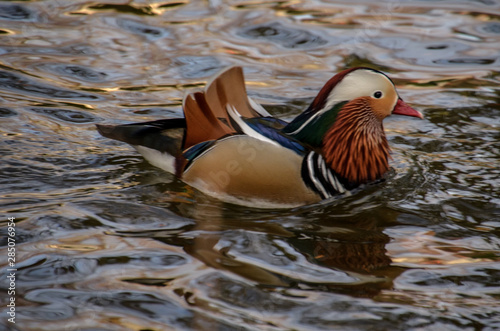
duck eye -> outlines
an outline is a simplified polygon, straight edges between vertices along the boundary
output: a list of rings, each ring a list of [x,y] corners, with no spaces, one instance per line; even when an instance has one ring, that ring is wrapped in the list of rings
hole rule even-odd
[[[374,91],[373,97],[378,99],[382,97],[382,95],[383,95],[381,91],[376,91],[375,93]]]

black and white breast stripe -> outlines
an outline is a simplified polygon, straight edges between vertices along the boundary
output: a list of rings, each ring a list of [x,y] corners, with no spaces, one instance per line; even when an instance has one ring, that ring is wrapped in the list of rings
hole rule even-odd
[[[312,151],[305,156],[302,166],[302,176],[304,181],[309,187],[320,195],[322,199],[326,199],[338,194],[345,193],[346,189],[339,180],[334,172],[329,168],[320,154]]]

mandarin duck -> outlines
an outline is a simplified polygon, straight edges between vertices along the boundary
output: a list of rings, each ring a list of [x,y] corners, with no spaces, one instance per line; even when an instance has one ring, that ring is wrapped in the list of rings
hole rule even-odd
[[[389,148],[382,122],[388,115],[397,114],[423,118],[422,114],[408,105],[399,97],[394,84],[384,73],[370,68],[358,67],[341,71],[327,82],[308,108],[289,123],[273,117],[260,105],[247,96],[242,69],[238,67],[231,67],[218,75],[201,91],[192,92],[183,99],[184,118],[176,118],[113,126],[109,125],[97,125],[97,129],[103,136],[130,144],[153,165],[174,174],[184,182],[205,193],[224,201],[250,206],[269,207],[290,207],[314,203],[352,190],[364,184],[380,180],[389,168]]]

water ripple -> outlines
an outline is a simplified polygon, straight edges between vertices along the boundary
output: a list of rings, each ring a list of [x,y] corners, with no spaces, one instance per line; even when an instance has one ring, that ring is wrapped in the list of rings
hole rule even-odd
[[[12,20],[19,21],[17,20],[24,21],[31,20],[34,16],[32,11],[25,7],[21,5],[17,4],[0,4],[0,20]]]
[[[98,96],[54,87],[43,83],[35,82],[34,80],[27,78],[22,75],[7,71],[0,71],[0,88],[13,91],[52,98],[61,99],[93,100],[101,99]]]
[[[263,25],[249,27],[238,33],[239,35],[244,37],[278,44],[286,48],[312,48],[322,46],[327,44],[327,40],[306,30],[302,30],[285,26],[277,21]]]
[[[97,2],[26,1],[0,4],[0,186],[0,206],[5,216],[16,217],[16,312],[21,330],[103,329],[266,330],[310,329],[325,330],[492,330],[500,328],[500,198],[500,133],[499,4],[494,0],[433,2],[425,1],[340,2],[300,1],[193,1],[113,3]],[[308,107],[318,90],[334,73],[351,66],[369,66],[389,73],[404,100],[425,114],[424,120],[393,116],[383,122],[392,151],[391,170],[383,181],[354,192],[351,196],[288,210],[262,210],[221,203],[145,162],[130,146],[99,137],[94,123],[127,123],[182,116],[182,97],[193,88],[202,88],[212,75],[231,64],[243,66],[249,94],[273,114],[288,121]],[[7,217],[0,219],[0,255],[8,256]],[[0,289],[7,289],[5,262],[0,272]],[[12,325],[0,318],[0,329],[10,329]]]

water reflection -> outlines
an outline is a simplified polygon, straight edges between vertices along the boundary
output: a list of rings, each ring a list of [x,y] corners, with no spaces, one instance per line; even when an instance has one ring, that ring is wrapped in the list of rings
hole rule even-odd
[[[6,216],[16,216],[17,307],[19,330],[138,329],[257,329],[428,330],[499,329],[500,307],[500,210],[499,171],[500,108],[498,43],[500,39],[497,1],[399,1],[334,3],[325,1],[197,1],[104,3],[48,1],[0,2],[0,186],[0,207]],[[219,203],[144,162],[129,146],[99,138],[93,124],[135,122],[181,116],[182,97],[189,88],[201,88],[214,73],[230,65],[244,66],[248,92],[272,113],[287,121],[303,110],[333,73],[350,66],[372,66],[390,73],[404,99],[425,114],[424,122],[393,117],[384,124],[393,151],[392,170],[385,181],[340,200],[292,210],[257,210]],[[0,256],[7,256],[6,217],[0,220]],[[1,260],[0,290],[6,294],[5,258]],[[14,326],[0,319],[0,330]]]
[[[216,217],[212,214],[209,218],[178,230],[162,230],[116,231],[116,236],[153,238],[169,245],[180,246],[187,253],[211,268],[228,271],[265,286],[277,287],[318,289],[366,297],[372,297],[378,294],[382,289],[391,287],[392,280],[405,269],[391,266],[391,259],[387,254],[386,245],[391,239],[377,226],[378,218],[371,217],[350,219],[346,227],[346,219],[341,222],[336,218],[322,216],[320,221],[292,228],[288,228],[275,221],[257,220],[242,221],[225,217]],[[390,217],[385,217],[385,221],[391,223],[396,222],[397,213],[389,213]],[[221,205],[219,213],[224,215],[225,209]],[[144,278],[136,281],[144,284]]]

